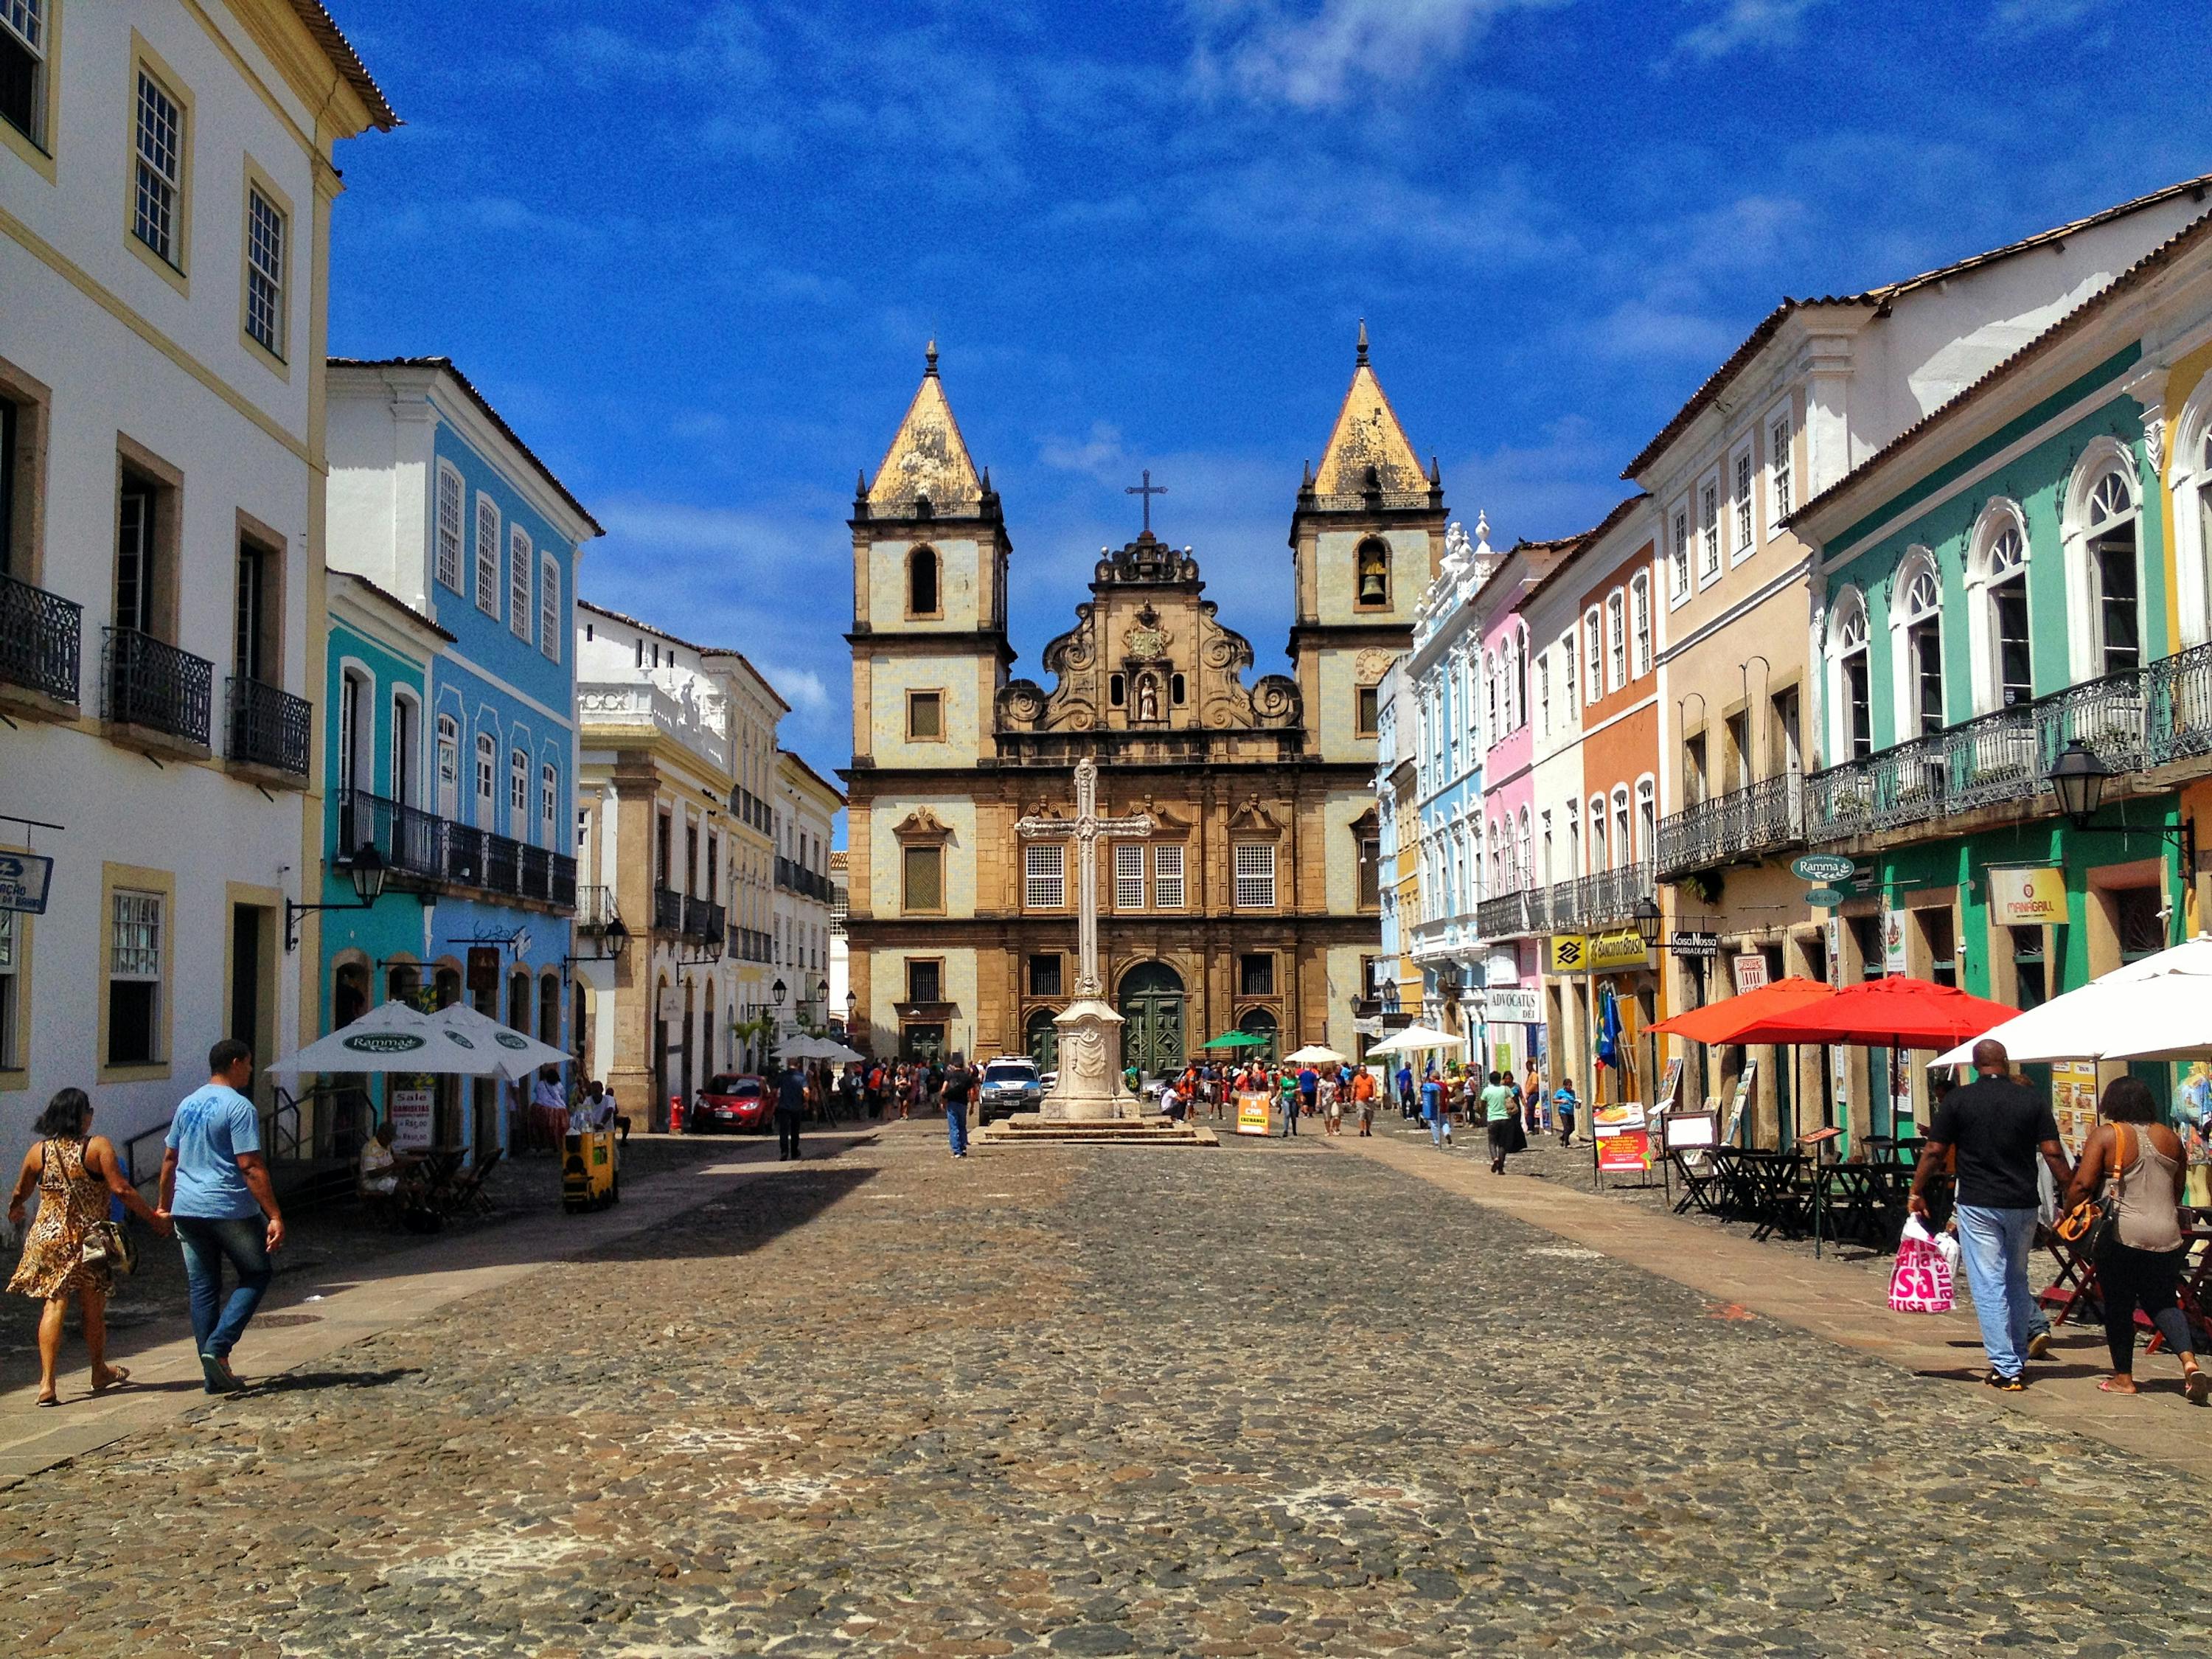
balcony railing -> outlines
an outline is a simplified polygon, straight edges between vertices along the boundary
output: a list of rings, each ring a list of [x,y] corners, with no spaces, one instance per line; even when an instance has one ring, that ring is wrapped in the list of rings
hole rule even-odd
[[[831,883],[827,876],[806,868],[793,860],[780,855],[775,859],[775,884],[781,889],[828,903],[832,899]]]
[[[655,887],[653,893],[653,928],[657,932],[679,935],[684,931],[684,898],[681,893],[664,887]]]
[[[1790,771],[1704,801],[1661,820],[1657,827],[1657,870],[1662,878],[1746,858],[1756,858],[1804,842],[1804,778]]]
[[[688,896],[684,901],[681,929],[684,935],[691,939],[713,943],[719,949],[724,942],[726,927],[724,906],[710,901]]]
[[[504,896],[537,900],[567,912],[577,902],[576,867],[573,857],[526,845],[365,792],[348,790],[340,795],[337,859],[343,860],[366,841],[374,844],[389,872],[404,877],[471,889]]]
[[[103,718],[111,722],[149,728],[205,748],[210,743],[213,664],[135,629],[111,627],[105,629]]]
[[[2145,763],[2154,766],[2212,754],[2212,643],[2196,647],[2153,664],[2144,673]]]
[[[769,933],[732,924],[728,929],[727,953],[732,959],[764,963],[771,959],[771,937]]]
[[[0,574],[0,679],[73,706],[78,704],[82,607],[77,604],[11,577]]]
[[[576,927],[580,933],[599,935],[621,919],[613,889],[604,885],[591,885],[577,889],[574,909]]]
[[[282,771],[303,777],[308,773],[313,710],[307,700],[250,678],[234,676],[228,679],[228,729],[226,754],[229,760]]]
[[[1537,918],[1544,908],[1545,894],[1540,890],[1523,890],[1481,902],[1476,908],[1476,932],[1483,939],[1500,939],[1528,935],[1541,930],[1545,924]]]

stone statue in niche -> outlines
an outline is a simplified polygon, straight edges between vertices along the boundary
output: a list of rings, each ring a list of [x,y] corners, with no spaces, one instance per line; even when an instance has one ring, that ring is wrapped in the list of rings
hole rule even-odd
[[[1158,696],[1157,680],[1148,674],[1139,678],[1137,703],[1137,717],[1140,721],[1148,722],[1156,721],[1158,718]]]

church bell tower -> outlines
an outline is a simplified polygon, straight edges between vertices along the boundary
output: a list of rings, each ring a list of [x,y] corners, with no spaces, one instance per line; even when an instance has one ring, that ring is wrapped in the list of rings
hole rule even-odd
[[[1373,370],[1364,320],[1359,328],[1352,378],[1317,469],[1309,465],[1297,496],[1290,535],[1295,579],[1295,618],[1288,643],[1305,710],[1309,753],[1324,761],[1373,761],[1376,688],[1391,659],[1409,648],[1416,607],[1442,560],[1447,525],[1440,475],[1433,458],[1425,473]]]

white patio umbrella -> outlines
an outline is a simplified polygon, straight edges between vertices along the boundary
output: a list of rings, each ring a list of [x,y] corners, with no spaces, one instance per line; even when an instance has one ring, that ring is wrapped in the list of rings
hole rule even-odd
[[[1415,1024],[1369,1048],[1368,1054],[1413,1053],[1431,1049],[1441,1049],[1456,1052],[1468,1047],[1466,1038]]]
[[[2190,1060],[2212,1058],[2212,935],[2203,935],[2107,974],[2087,985],[2060,995],[1934,1059],[1932,1065],[1970,1064],[1974,1043],[1992,1039],[2003,1044],[2012,1062],[2030,1063],[2059,1060]]]
[[[779,1060],[799,1059],[811,1060],[830,1059],[832,1051],[842,1046],[804,1032],[777,1043],[776,1051]]]
[[[1325,1045],[1311,1044],[1302,1048],[1285,1057],[1287,1063],[1324,1065],[1340,1065],[1347,1063],[1346,1056]]]
[[[268,1072],[285,1075],[319,1073],[425,1073],[520,1078],[543,1064],[564,1062],[570,1057],[457,1005],[428,1015],[404,1002],[388,1000],[342,1029],[269,1066]]]

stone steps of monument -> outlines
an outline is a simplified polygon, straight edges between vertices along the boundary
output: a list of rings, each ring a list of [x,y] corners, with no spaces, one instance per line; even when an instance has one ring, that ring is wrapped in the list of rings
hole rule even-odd
[[[975,1135],[978,1145],[1064,1144],[1170,1146],[1218,1146],[1218,1139],[1211,1129],[1158,1118],[1094,1121],[1048,1121],[1034,1119],[1004,1119]]]

